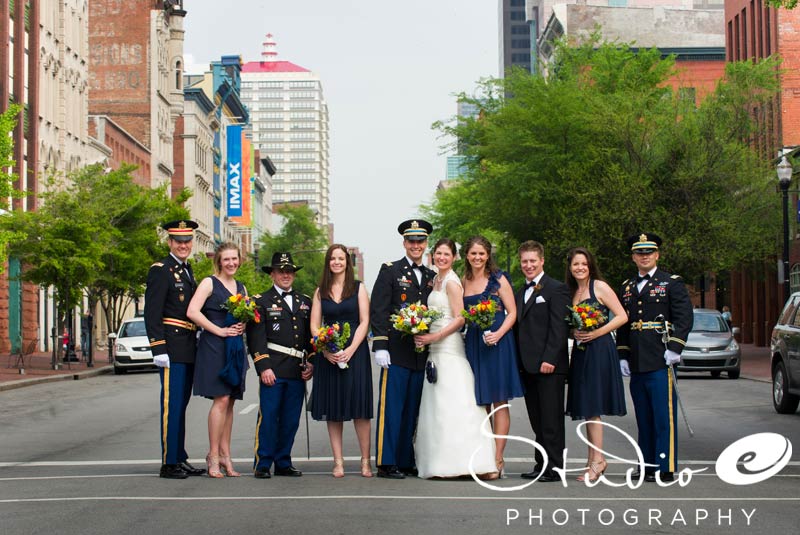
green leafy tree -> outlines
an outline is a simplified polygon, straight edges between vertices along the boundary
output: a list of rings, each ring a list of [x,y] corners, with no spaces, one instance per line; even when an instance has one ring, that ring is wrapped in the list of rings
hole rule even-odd
[[[565,252],[573,246],[586,246],[597,254],[601,268],[616,283],[633,269],[624,238],[641,231],[657,232],[665,239],[662,264],[690,280],[709,270],[724,270],[775,252],[778,209],[771,163],[759,157],[749,144],[757,126],[750,111],[763,105],[776,95],[778,62],[774,59],[729,64],[716,90],[697,105],[691,100],[684,99],[666,83],[676,71],[674,58],[662,59],[658,50],[634,50],[621,43],[600,43],[598,35],[581,46],[569,47],[562,43],[557,47],[556,60],[544,77],[518,71],[503,80],[491,79],[482,83],[482,94],[471,101],[482,108],[481,119],[434,125],[460,142],[467,155],[467,176],[439,193],[429,209],[435,226],[460,241],[476,230],[493,231],[515,243],[534,238],[544,243],[550,273],[563,273]]]
[[[40,194],[42,205],[34,212],[14,211],[4,218],[2,227],[25,237],[13,240],[10,251],[20,258],[24,266],[22,279],[41,285],[54,287],[62,321],[66,311],[80,302],[82,292],[86,291],[91,311],[98,301],[101,305],[110,329],[116,330],[121,320],[121,314],[135,296],[141,295],[148,268],[154,260],[166,254],[166,247],[155,232],[158,224],[168,218],[188,217],[187,211],[168,198],[165,188],[151,189],[135,185],[130,173],[135,167],[128,166],[106,173],[100,164],[83,168],[65,179],[49,178],[44,192]]]
[[[771,7],[776,8],[794,9],[797,5],[798,0],[767,0],[766,4]]]
[[[20,114],[21,106],[12,104],[4,113],[0,114],[0,198],[7,199],[20,196],[21,192],[15,191],[13,185],[17,178],[17,176],[9,171],[15,163],[13,159],[13,139],[11,134],[17,123],[17,116]],[[6,229],[0,228],[0,258],[6,258],[8,243],[18,236]],[[4,264],[0,262],[0,272],[4,271]]]
[[[328,244],[327,234],[318,225],[315,220],[315,213],[306,205],[286,205],[277,212],[284,219],[284,223],[280,231],[274,234],[268,234],[262,237],[259,252],[259,261],[262,266],[270,264],[272,255],[276,252],[287,252],[291,253],[296,264],[303,266],[302,270],[298,271],[293,288],[300,292],[311,296],[319,283],[324,263],[324,254]],[[262,291],[269,288],[272,283],[270,279],[257,291]]]

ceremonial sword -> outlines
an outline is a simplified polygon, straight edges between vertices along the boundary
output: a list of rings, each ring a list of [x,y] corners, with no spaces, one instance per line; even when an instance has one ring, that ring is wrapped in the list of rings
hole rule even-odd
[[[693,430],[689,423],[679,392],[675,373],[672,365],[668,365],[668,369],[673,383],[673,387],[678,404],[690,437],[694,436]],[[663,324],[663,329],[656,328],[655,332],[662,335],[662,341],[666,350],[668,350],[669,334],[669,325],[663,314],[659,314],[655,319],[655,321]]]

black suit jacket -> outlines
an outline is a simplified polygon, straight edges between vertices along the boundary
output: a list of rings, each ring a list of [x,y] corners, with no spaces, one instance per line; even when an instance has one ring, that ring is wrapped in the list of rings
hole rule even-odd
[[[196,340],[196,332],[186,313],[190,301],[196,289],[196,283],[191,273],[181,267],[179,262],[170,254],[161,261],[153,263],[148,272],[145,294],[144,319],[147,333],[153,355],[168,354],[172,362],[191,364],[195,362]],[[163,323],[165,319],[174,320],[167,324]],[[186,326],[178,325],[184,321]]]
[[[422,280],[419,284],[407,258],[403,258],[396,262],[387,262],[382,265],[372,291],[370,309],[370,315],[373,338],[373,350],[389,350],[392,364],[415,370],[424,370],[429,350],[417,354],[414,349],[413,336],[403,335],[391,326],[390,316],[395,313],[403,306],[419,301],[425,304],[432,289],[435,273],[427,267],[422,267]]]
[[[518,345],[518,354],[525,373],[538,374],[543,361],[555,366],[555,374],[566,374],[569,368],[568,349],[568,339],[569,329],[565,320],[571,301],[569,289],[565,284],[550,277],[545,273],[539,281],[540,289],[534,291],[527,303],[523,302],[525,292],[524,287],[515,294],[517,309],[517,321],[515,325],[516,340]],[[537,303],[537,297],[541,297],[543,302]]]

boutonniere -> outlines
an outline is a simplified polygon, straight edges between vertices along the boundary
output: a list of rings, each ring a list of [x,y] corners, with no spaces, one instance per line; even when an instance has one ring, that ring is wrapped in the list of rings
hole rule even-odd
[[[538,292],[542,289],[542,285],[540,284],[536,284],[533,288],[534,292]]]

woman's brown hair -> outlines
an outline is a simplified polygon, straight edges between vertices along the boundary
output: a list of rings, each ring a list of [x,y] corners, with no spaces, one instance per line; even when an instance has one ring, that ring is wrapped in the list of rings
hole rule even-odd
[[[344,276],[344,281],[341,299],[342,300],[351,296],[355,293],[356,289],[355,279],[351,256],[345,245],[339,244],[333,244],[327,250],[325,255],[324,266],[319,286],[320,298],[328,298],[333,299],[331,291],[333,280],[333,274],[330,270],[330,262],[334,251],[339,250],[343,251],[345,255],[346,261]]]
[[[487,261],[484,267],[484,273],[488,276],[499,271],[499,269],[492,255],[492,246],[489,240],[483,236],[477,235],[468,239],[462,249],[462,256],[465,260],[465,274],[464,278],[471,281],[473,277],[473,271],[467,255],[470,249],[475,245],[479,245],[485,249],[487,253]]]
[[[221,258],[222,254],[221,253],[227,250],[236,250],[240,264],[241,266],[241,261],[242,257],[240,248],[236,244],[232,242],[224,242],[219,244],[215,250],[213,261],[216,276],[222,272]]]
[[[575,247],[570,250],[567,255],[567,261],[565,277],[565,281],[570,289],[573,296],[574,296],[578,289],[578,285],[577,281],[572,274],[570,267],[573,260],[577,255],[582,255],[586,257],[589,270],[589,276],[590,280],[604,280],[602,275],[597,265],[595,258],[589,250],[583,247]]]

